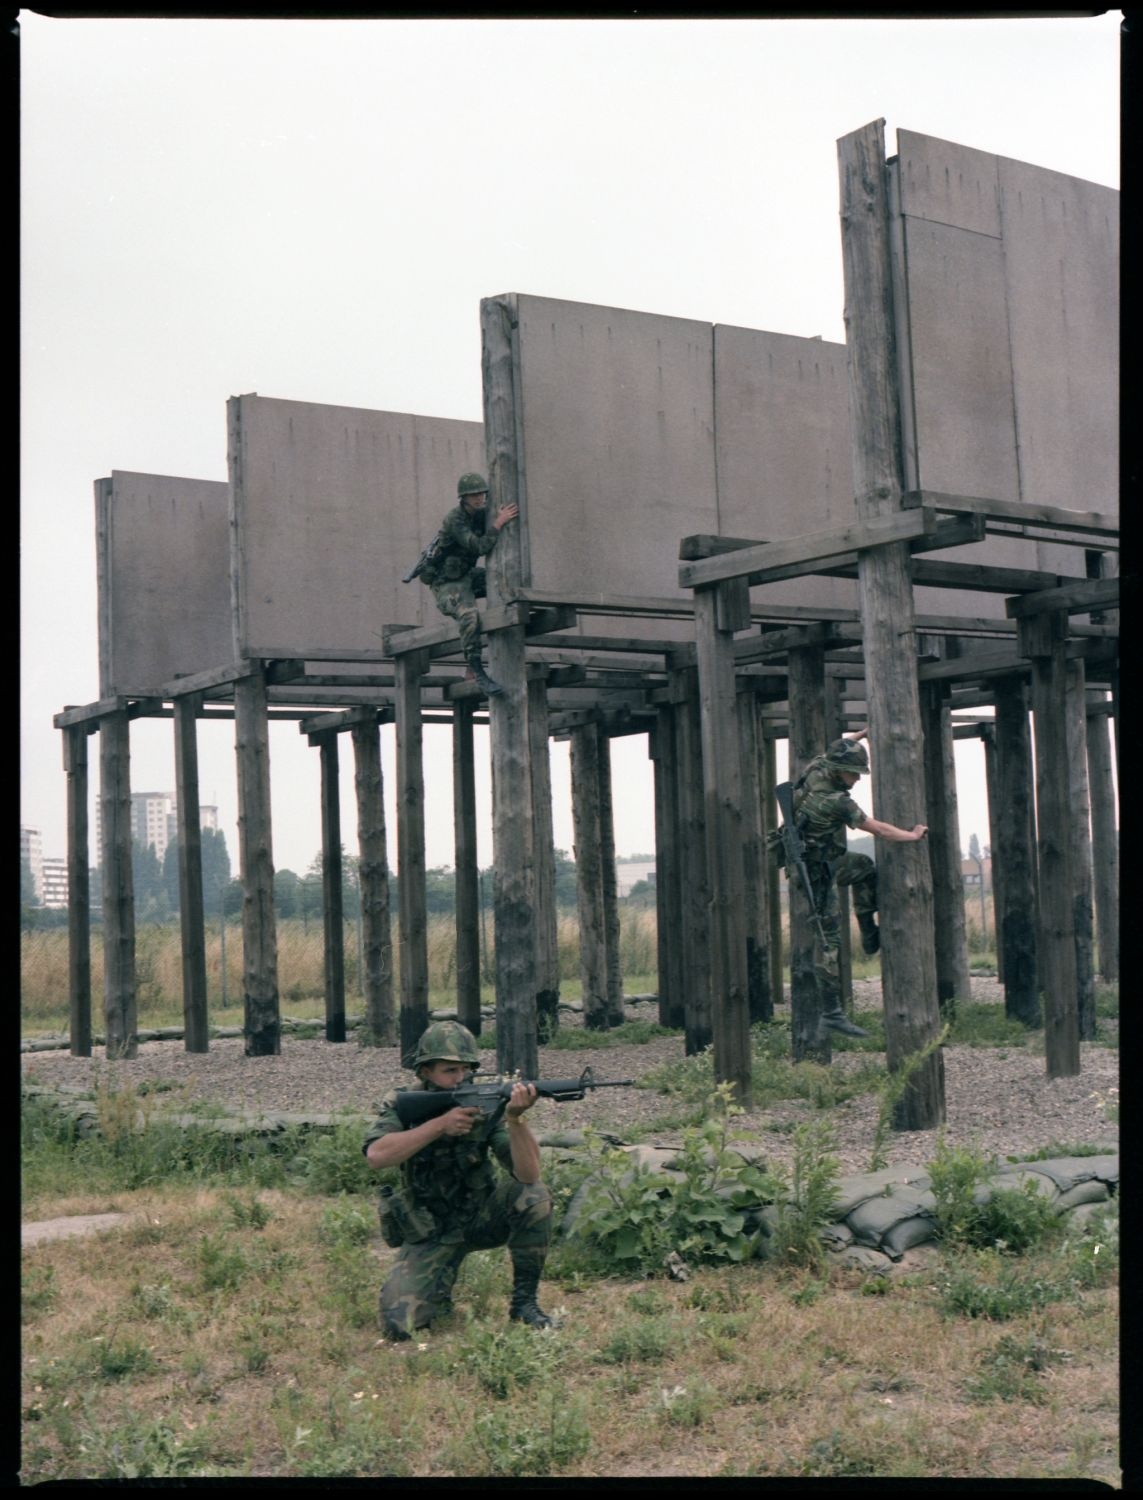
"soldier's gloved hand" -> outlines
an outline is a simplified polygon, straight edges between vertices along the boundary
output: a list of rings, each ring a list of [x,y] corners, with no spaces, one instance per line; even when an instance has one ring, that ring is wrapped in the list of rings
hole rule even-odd
[[[513,1087],[506,1113],[510,1116],[517,1117],[534,1104],[537,1096],[534,1085],[521,1082],[516,1082]]]
[[[464,1136],[470,1133],[474,1125],[481,1117],[481,1112],[478,1108],[470,1107],[456,1107],[440,1117],[442,1122],[441,1133],[448,1136]]]

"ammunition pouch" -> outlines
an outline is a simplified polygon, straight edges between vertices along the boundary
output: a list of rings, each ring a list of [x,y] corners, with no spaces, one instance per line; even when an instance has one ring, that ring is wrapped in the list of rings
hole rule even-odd
[[[407,1243],[418,1243],[432,1237],[435,1226],[431,1216],[425,1211],[410,1204],[403,1192],[386,1183],[379,1190],[378,1209],[382,1238],[389,1247],[398,1248]]]

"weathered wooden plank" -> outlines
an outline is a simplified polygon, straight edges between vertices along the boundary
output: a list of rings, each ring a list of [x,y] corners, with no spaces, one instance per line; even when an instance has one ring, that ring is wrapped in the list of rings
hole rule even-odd
[[[786,571],[792,568],[814,571],[820,566],[852,553],[918,537],[932,530],[936,523],[933,513],[923,510],[863,521],[785,541],[771,543],[680,565],[678,579],[680,587],[697,588],[732,579],[746,577],[754,584],[796,574]]]
[[[196,718],[200,701],[197,696],[176,699],[174,716],[180,910],[184,1026],[184,1048],[189,1053],[206,1053],[209,1049],[209,1026],[205,947],[205,927]]]
[[[125,710],[105,716],[100,729],[102,861],[103,865],[104,1011],[107,1056],[131,1059],[138,1054],[135,950],[135,921],[132,858],[129,722]]]
[[[383,625],[382,635],[386,655],[396,657],[409,652],[435,649],[442,646],[459,649],[459,627],[455,622],[447,621],[438,625],[410,628],[402,626]],[[529,608],[524,604],[513,603],[506,606],[477,605],[483,634],[526,624]]]
[[[773,1020],[773,999],[770,986],[769,946],[770,928],[762,795],[762,757],[760,751],[755,696],[751,688],[740,685],[736,700],[742,792],[742,835],[748,1012],[750,1024]]]
[[[811,916],[811,897],[788,867],[786,873],[788,895],[792,1048],[793,1062],[812,1061],[828,1066],[832,1057],[830,1033],[821,1020],[825,1006],[819,990],[817,964],[821,962],[815,946],[818,942]],[[821,646],[806,646],[789,653],[789,779],[794,782],[812,758],[824,750],[826,741],[824,660]]]
[[[693,1055],[712,1045],[712,985],[709,914],[710,888],[705,830],[701,724],[697,668],[687,668],[679,673],[682,699],[676,710],[679,777],[680,844],[683,896],[682,927],[683,931],[684,1047],[686,1055]]]
[[[782,927],[780,874],[775,860],[767,859],[765,867],[768,895],[770,992],[775,1004],[784,1003],[783,958],[783,934]],[[765,837],[775,830],[778,821],[775,788],[777,784],[776,759],[776,740],[764,732],[762,705],[756,700],[755,712],[757,724],[757,732],[762,754],[762,782],[760,790],[763,816],[763,832]]]
[[[474,703],[458,701],[454,707],[452,746],[455,892],[456,972],[457,1019],[477,1037],[482,1026],[480,985],[479,916],[479,884],[473,730]]]
[[[1116,607],[1120,603],[1122,579],[1116,577],[1107,579],[1081,580],[1059,580],[1058,587],[1046,587],[1038,593],[1027,597],[1017,597],[1006,600],[1007,616],[1019,619],[1039,614],[1063,611],[1069,614]]]
[[[602,904],[604,922],[606,987],[608,1025],[615,1026],[623,1023],[622,982],[620,959],[620,926],[619,921],[610,753],[608,734],[604,723],[596,723],[596,731],[599,741],[598,761],[600,861]]]
[[[298,726],[301,733],[312,736],[349,730],[359,726],[373,726],[393,721],[393,709],[389,706],[379,708],[361,705],[340,712],[304,717]]]
[[[1073,887],[1073,916],[1075,944],[1077,1026],[1081,1041],[1092,1041],[1096,1035],[1094,947],[1093,859],[1090,827],[1091,801],[1088,783],[1085,704],[1085,681],[1082,661],[1067,661],[1065,677],[1065,724],[1068,758],[1069,808],[1071,823],[1070,865]]]
[[[235,683],[235,741],[236,745],[240,866],[243,887],[244,1049],[246,1056],[280,1055],[281,1023],[278,985],[276,921],[273,898],[272,830],[266,684],[261,673]]]
[[[969,1002],[971,995],[955,772],[947,683],[925,683],[921,692],[924,742],[924,765],[930,866],[933,889],[935,950],[938,1000],[944,1020],[954,1020],[958,1001]]]
[[[493,800],[497,1065],[503,1071],[533,1076],[538,1065],[537,1037],[534,831],[528,722],[524,623],[518,627],[498,630],[489,636],[490,673],[505,689],[490,705]],[[482,300],[480,308],[485,443],[488,455],[491,515],[511,504],[519,505],[519,518],[503,530],[486,566],[489,606],[518,600],[528,548],[529,524],[520,404],[517,298],[512,295]],[[529,618],[529,607],[513,603],[522,622]]]
[[[1119,859],[1108,718],[1112,705],[1099,694],[1088,692],[1086,730],[1088,770],[1091,800],[1092,849],[1096,930],[1098,941],[1098,971],[1105,982],[1114,983],[1119,981]]]
[[[925,490],[909,490],[902,495],[902,506],[907,509],[925,506],[940,512],[959,514],[971,513],[995,520],[1011,520],[1032,528],[1046,527],[1064,531],[1078,531],[1119,536],[1119,518],[1097,512],[1085,512],[1066,508],[992,499],[987,497],[965,496]]]
[[[549,1041],[559,1028],[559,971],[558,928],[555,895],[555,855],[553,830],[546,671],[528,666],[527,702],[533,806],[533,842],[535,865],[536,958],[536,1004],[538,1045]]]
[[[576,870],[581,982],[584,1024],[588,1029],[605,1030],[610,1026],[607,984],[606,922],[603,900],[602,854],[599,811],[600,789],[599,766],[600,743],[597,724],[593,722],[572,729],[570,746],[571,788],[573,823],[573,848]]]
[[[1065,581],[1058,575],[1038,570],[997,567],[979,564],[916,558],[910,563],[910,571],[913,584],[985,593],[1012,594],[1051,590]],[[1015,612],[1009,608],[1007,612],[1011,615]]]
[[[68,941],[69,1049],[72,1056],[92,1056],[89,820],[88,815],[89,763],[87,745],[89,730],[82,724],[63,731],[64,765],[67,783]]]
[[[863,522],[899,513],[903,488],[900,390],[896,365],[897,331],[893,300],[883,120],[843,137],[838,144],[853,468],[858,512]],[[924,803],[923,770],[916,750],[922,738],[913,633],[915,628],[908,548],[898,544],[865,552],[860,563],[861,608],[869,679],[879,685],[869,702],[876,816],[899,826],[911,827]],[[935,1040],[939,1031],[931,873],[926,852],[915,843],[888,845],[879,867],[882,984],[889,1068],[897,1073]],[[932,1129],[946,1119],[943,1056],[938,1047],[915,1069],[892,1116],[895,1130]]]
[[[404,653],[397,658],[396,716],[399,932],[401,988],[400,992],[399,1043],[404,1066],[411,1066],[419,1038],[429,1023],[427,933],[425,874],[423,737],[419,680],[425,664],[424,653]]]
[[[737,1101],[748,1108],[751,1097],[751,1061],[745,915],[745,882],[742,824],[742,781],[734,670],[733,638],[730,630],[720,629],[717,591],[702,588],[695,593],[695,619],[701,727],[704,806],[710,900],[711,1007],[716,1082],[730,1082]]]
[[[675,739],[674,710],[665,705],[658,710],[653,728],[649,736],[649,751],[654,765],[655,787],[657,948],[659,1025],[681,1029],[685,1023],[681,938],[682,928],[682,905],[678,795],[678,772]]]
[[[984,752],[989,829],[988,843],[991,853],[991,886],[992,892],[994,943],[997,961],[997,980],[1002,986],[1006,983],[1006,972],[1003,941],[1004,887],[1005,870],[999,853],[1001,846],[999,834],[1000,798],[999,762],[996,744],[996,722],[981,722],[978,730]],[[954,737],[960,732],[954,728]]]
[[[205,693],[216,687],[232,684],[261,670],[260,662],[244,658],[237,661],[197,673],[177,676],[159,687],[158,696],[168,699]]]
[[[1072,828],[1069,801],[1069,766],[1065,701],[1067,668],[1063,649],[1065,622],[1062,614],[1037,615],[1021,622],[1020,646],[1033,662],[1031,678],[1035,739],[1037,836],[1039,887],[1038,957],[1044,1006],[1046,1068],[1049,1077],[1076,1076],[1080,1070],[1073,880],[1071,869]]]
[[[350,731],[354,748],[358,843],[358,896],[361,904],[364,1014],[356,1039],[364,1046],[393,1046],[398,1039],[394,1004],[390,892],[379,724],[365,721],[354,725]]]
[[[854,1006],[852,968],[851,923],[851,908],[848,886],[836,887],[839,916],[839,948],[838,959],[839,985],[842,1007],[852,1017]],[[845,725],[843,709],[843,682],[837,678],[828,676],[828,666],[824,683],[823,705],[826,743],[831,742],[843,733]]]
[[[325,1039],[332,1043],[343,1043],[346,1039],[344,940],[344,915],[340,818],[339,750],[337,731],[320,736],[321,801],[325,1008]]]

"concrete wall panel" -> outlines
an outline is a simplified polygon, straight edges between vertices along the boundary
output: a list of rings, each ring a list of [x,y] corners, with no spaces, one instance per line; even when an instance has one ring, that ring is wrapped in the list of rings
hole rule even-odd
[[[524,574],[534,588],[572,593],[682,597],[677,580],[679,538],[687,533],[719,529],[714,464],[712,330],[708,324],[623,310],[520,295],[517,364],[523,432],[524,496],[529,542]]]
[[[720,530],[723,534],[776,542],[855,521],[849,429],[847,357],[845,345],[718,324],[714,331],[716,471]],[[832,607],[858,608],[857,585],[849,581],[808,577],[771,584],[753,591],[754,602],[814,604]]]
[[[235,547],[234,568],[235,650],[244,655],[287,653],[320,658],[323,649],[380,649],[384,624],[428,625],[440,619],[425,585],[400,581],[455,500],[457,476],[466,469],[485,470],[483,424],[245,396],[232,402],[231,440],[232,508]]]
[[[911,401],[914,472],[908,482],[927,489],[1117,514],[1118,194],[1099,185],[901,130],[896,175],[903,226],[905,297],[898,330],[910,357],[905,363],[906,401]],[[942,554],[962,560],[1084,576],[1082,549],[993,537],[987,545]],[[986,613],[976,600],[925,588],[915,595],[918,611]]]
[[[146,694],[173,678],[227,663],[231,658],[228,499],[227,483],[113,470],[98,519],[100,697]]]

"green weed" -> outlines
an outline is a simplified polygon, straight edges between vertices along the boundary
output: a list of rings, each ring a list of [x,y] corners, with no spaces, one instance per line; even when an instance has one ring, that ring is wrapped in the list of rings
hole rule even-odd
[[[1018,1338],[1012,1335],[1006,1335],[978,1358],[978,1373],[966,1380],[965,1389],[969,1399],[977,1402],[1021,1400],[1041,1403],[1047,1397],[1040,1375],[1053,1364],[1064,1362],[1070,1358],[1068,1351],[1054,1348],[1041,1337],[1034,1335]]]
[[[831,1222],[839,1174],[837,1158],[833,1155],[834,1137],[830,1122],[823,1120],[799,1126],[794,1135],[794,1152],[792,1168],[773,1168],[778,1187],[777,1221],[770,1243],[770,1253],[780,1263],[818,1270],[824,1265],[825,1250],[820,1236],[822,1228]]]
[[[480,1322],[470,1321],[452,1364],[473,1374],[482,1389],[498,1399],[504,1399],[521,1389],[538,1385],[545,1381],[558,1366],[562,1351],[556,1334],[546,1331],[541,1335],[523,1325]]]
[[[475,1472],[494,1477],[545,1476],[556,1472],[585,1455],[591,1448],[591,1437],[582,1401],[568,1402],[562,1393],[551,1390],[545,1392],[529,1413],[515,1406],[488,1410],[477,1417],[470,1430],[469,1444],[481,1460]]]

